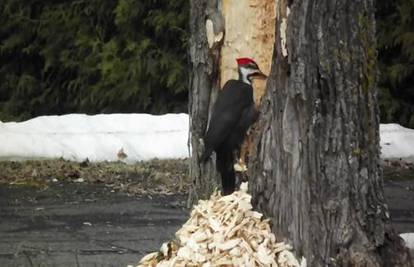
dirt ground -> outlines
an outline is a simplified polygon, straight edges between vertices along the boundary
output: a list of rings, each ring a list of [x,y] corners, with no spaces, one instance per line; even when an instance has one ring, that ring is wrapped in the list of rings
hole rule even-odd
[[[62,183],[53,185],[45,189],[22,186],[0,186],[0,212],[1,216],[0,227],[0,266],[4,267],[9,266],[125,266],[136,263],[144,255],[158,249],[161,243],[172,238],[174,233],[183,223],[186,219],[187,213],[182,207],[183,195],[143,197],[129,196],[119,192],[114,192],[102,185]]]
[[[185,194],[189,181],[187,174],[186,161],[155,161],[129,165],[121,163],[75,163],[58,160],[56,161],[0,162],[0,266],[124,266],[135,263],[144,255],[159,248],[160,244],[174,236],[174,232],[187,220],[188,212],[185,208]],[[386,163],[384,189],[394,226],[398,232],[414,232],[414,170],[413,165]]]

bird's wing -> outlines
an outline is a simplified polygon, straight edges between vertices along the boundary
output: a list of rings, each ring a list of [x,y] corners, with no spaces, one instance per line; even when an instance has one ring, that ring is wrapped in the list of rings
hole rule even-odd
[[[205,139],[205,144],[208,149],[212,151],[216,149],[229,135],[235,127],[238,121],[239,114],[238,110],[233,110],[231,111],[225,111],[221,114],[217,114],[217,116],[212,116],[210,123],[210,126],[206,134]]]
[[[242,114],[243,109],[248,105],[249,99],[246,88],[241,88],[230,81],[225,84],[225,85],[219,95],[214,106],[209,126],[205,138],[205,144],[206,150],[212,151],[222,144],[234,129],[239,121]]]

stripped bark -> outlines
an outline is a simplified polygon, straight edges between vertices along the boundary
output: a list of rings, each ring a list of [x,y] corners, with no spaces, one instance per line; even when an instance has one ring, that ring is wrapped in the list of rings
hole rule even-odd
[[[410,266],[408,250],[404,248],[402,241],[391,228],[383,191],[382,172],[379,162],[379,114],[377,100],[377,82],[374,12],[373,0],[334,0],[330,1],[312,0],[279,0],[277,7],[275,53],[266,93],[262,101],[261,112],[260,132],[255,141],[252,161],[249,167],[250,187],[255,207],[271,218],[275,233],[291,242],[298,255],[305,256],[309,266]]]
[[[207,127],[209,115],[219,89],[228,79],[238,79],[236,57],[250,57],[255,59],[263,72],[268,73],[270,68],[271,56],[273,50],[275,18],[274,11],[274,0],[215,0],[211,1],[191,0],[190,27],[191,31],[190,48],[190,61],[192,68],[190,88],[190,140],[193,151],[190,164],[190,173],[194,180],[193,186],[190,191],[189,205],[199,198],[207,198],[215,188],[220,188],[219,176],[215,170],[215,160],[209,161],[207,165],[200,164],[199,155],[203,150],[201,139]],[[259,81],[253,83],[255,100],[258,104],[264,92],[265,84]],[[240,24],[242,18],[243,28]]]

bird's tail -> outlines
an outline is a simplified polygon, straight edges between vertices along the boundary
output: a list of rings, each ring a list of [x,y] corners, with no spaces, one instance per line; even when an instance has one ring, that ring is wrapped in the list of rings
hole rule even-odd
[[[218,172],[221,174],[223,191],[223,194],[226,195],[233,193],[235,189],[235,175],[233,158],[233,154],[231,150],[225,149],[219,149],[216,153],[217,158],[216,159],[216,164]]]

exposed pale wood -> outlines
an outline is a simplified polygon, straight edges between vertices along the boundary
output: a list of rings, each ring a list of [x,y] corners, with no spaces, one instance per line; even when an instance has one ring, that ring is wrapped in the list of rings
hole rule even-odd
[[[264,73],[269,73],[273,51],[275,35],[275,0],[222,0],[222,12],[225,22],[225,36],[221,54],[220,65],[221,87],[228,79],[237,79],[238,76],[235,59],[241,57],[251,57],[256,61]],[[253,83],[254,88],[255,102],[259,103],[264,93],[265,81],[261,80]]]
[[[263,72],[267,74],[270,72],[271,60],[274,48],[275,32],[275,0],[222,0],[222,12],[225,22],[225,29],[226,33],[221,54],[220,66],[221,86],[229,79],[237,79],[238,76],[235,59],[239,57],[251,57],[257,62]],[[264,93],[266,82],[265,80],[253,80],[254,95],[254,99],[257,106],[260,106],[260,101]],[[246,140],[241,149],[240,159],[242,163],[246,162],[251,146],[252,135],[248,135]]]

